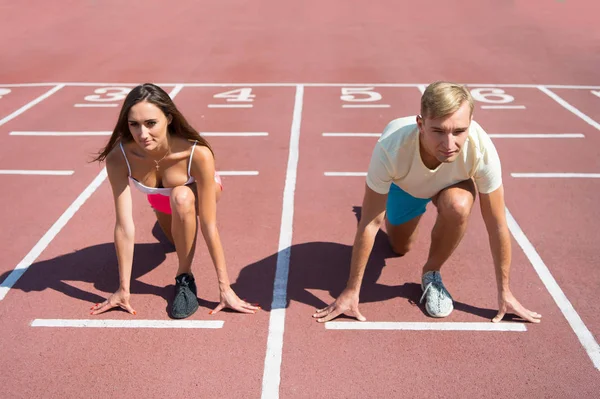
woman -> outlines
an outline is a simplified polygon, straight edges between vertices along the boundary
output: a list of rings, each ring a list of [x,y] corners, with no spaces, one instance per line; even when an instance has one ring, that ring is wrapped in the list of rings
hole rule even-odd
[[[198,221],[216,270],[220,292],[220,302],[211,315],[226,307],[245,313],[255,313],[259,308],[241,300],[230,287],[224,256],[216,224],[216,205],[222,190],[220,179],[215,170],[214,154],[208,142],[195,131],[176,107],[167,93],[158,86],[147,83],[134,88],[126,97],[115,128],[106,146],[95,160],[105,161],[109,180],[112,188],[116,214],[114,237],[119,269],[120,288],[105,301],[92,307],[92,314],[99,314],[117,306],[135,315],[135,311],[130,304],[130,289],[134,244],[134,229],[130,183],[147,195],[148,200],[156,214],[158,222],[165,234],[175,246],[179,264],[175,279],[176,289],[172,309],[172,318],[187,318],[198,309],[196,285],[191,269],[196,243]]]

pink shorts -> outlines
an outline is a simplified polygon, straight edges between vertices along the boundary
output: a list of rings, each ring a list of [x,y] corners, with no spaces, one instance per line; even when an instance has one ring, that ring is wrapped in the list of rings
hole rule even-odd
[[[171,214],[172,213],[170,205],[170,197],[160,194],[148,194],[147,197],[148,201],[153,209],[160,212],[167,214]],[[220,176],[215,172],[215,182],[220,186],[221,192],[223,189],[222,182]]]

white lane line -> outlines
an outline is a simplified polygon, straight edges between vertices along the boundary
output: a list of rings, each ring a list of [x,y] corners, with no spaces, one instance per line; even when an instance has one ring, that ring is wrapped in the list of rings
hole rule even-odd
[[[418,85],[418,90],[423,94],[425,91],[427,87],[427,85]]]
[[[74,104],[74,107],[79,108],[105,107],[117,107],[120,105],[117,103],[78,103]]]
[[[0,120],[0,126],[15,118],[21,114],[52,95],[61,89],[66,86],[63,84],[59,84],[54,87],[22,107],[12,113],[4,118]]]
[[[492,138],[516,138],[514,139],[523,138],[538,138],[542,139],[547,138],[585,138],[584,134],[578,133],[565,133],[545,134],[539,133],[541,134],[527,133],[507,133],[505,134],[487,134]]]
[[[528,331],[524,323],[512,323],[504,322],[500,323],[482,322],[357,322],[349,321],[351,322],[330,322],[324,323],[326,329],[335,330],[386,330],[433,331],[512,331],[521,332]]]
[[[600,178],[600,173],[511,173],[511,177],[522,178]]]
[[[74,171],[64,170],[0,170],[0,175],[37,175],[60,176],[68,176],[73,175]]]
[[[259,171],[218,171],[217,173],[222,176],[254,176],[259,175]]]
[[[254,106],[251,104],[210,104],[209,103],[208,108],[251,108]]]
[[[294,197],[299,156],[299,144],[303,102],[304,86],[298,85],[296,89],[294,109],[290,137],[289,154],[284,191],[280,232],[277,261],[270,317],[262,386],[262,399],[275,399],[279,397],[279,389],[281,377],[281,367],[285,318],[287,303],[287,287],[292,240],[294,207]]]
[[[423,86],[427,86],[427,83],[311,83],[309,82],[281,83],[183,83],[166,82],[168,83],[156,83],[160,86],[173,86],[178,84],[182,84],[188,87],[246,87],[250,86],[259,87],[294,87],[301,85],[308,87],[359,87],[363,86],[386,87],[407,88]],[[0,84],[0,87],[41,87],[61,85],[79,87],[102,86],[136,86],[140,83],[115,83],[71,82],[49,83],[45,83],[29,83],[7,84]],[[478,83],[466,83],[465,85],[469,87],[490,87],[513,88],[537,88],[541,85],[535,84],[500,84]],[[575,89],[598,90],[600,86],[584,85],[572,85],[546,84],[542,87],[560,89]]]
[[[101,184],[107,176],[106,170],[104,167],[101,171],[91,183],[75,200],[50,228],[35,245],[8,276],[0,285],[0,300],[3,300],[9,291],[30,266],[34,262],[77,211]]]
[[[492,138],[516,138],[514,139],[523,138],[585,138],[584,134],[578,133],[501,133],[489,133],[488,135]],[[360,133],[338,132],[340,133],[332,132],[326,132],[322,133],[322,137],[380,137],[382,133]]]
[[[225,321],[215,320],[123,320],[98,319],[94,320],[84,319],[34,319],[31,324],[32,327],[46,327],[69,328],[151,328],[191,329],[219,329],[223,327]]]
[[[336,133],[330,132],[321,133],[323,137],[380,137],[382,133],[350,133],[344,132]]]
[[[172,98],[176,96],[184,87],[184,85],[182,84],[176,84],[174,88],[173,88],[169,94],[170,97]]]
[[[587,353],[596,369],[600,370],[600,347],[564,293],[539,255],[507,208],[506,209],[506,215],[509,229],[517,242],[522,249],[542,281],[548,291],[556,303]]]
[[[583,120],[590,125],[599,130],[600,130],[600,124],[582,112],[553,92],[546,87],[542,86],[538,86],[538,89],[547,95],[554,100],[559,104]]]
[[[8,135],[15,136],[110,136],[112,133],[112,131],[73,131],[69,132],[65,131],[61,132],[55,131],[11,131]]]
[[[526,106],[522,105],[482,105],[481,108],[484,109],[526,109]]]
[[[199,133],[203,136],[212,137],[251,137],[268,136],[268,132],[201,132]]]
[[[354,177],[367,176],[367,172],[324,172],[324,176],[333,177]]]
[[[343,103],[342,108],[390,108],[390,104],[344,104]]]

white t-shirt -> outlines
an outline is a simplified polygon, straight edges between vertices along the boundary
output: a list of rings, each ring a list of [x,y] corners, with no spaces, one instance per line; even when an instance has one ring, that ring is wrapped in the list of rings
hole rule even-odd
[[[443,189],[458,182],[473,178],[479,192],[486,194],[495,190],[502,184],[501,165],[498,154],[490,138],[480,125],[473,120],[470,125],[467,138],[457,158],[452,163],[443,163],[433,170],[426,167],[422,161],[419,148],[419,133],[416,121],[416,116],[394,119],[387,125],[375,146],[370,162],[366,179],[368,186],[377,193],[388,194],[392,182],[414,197],[421,198],[430,198]]]

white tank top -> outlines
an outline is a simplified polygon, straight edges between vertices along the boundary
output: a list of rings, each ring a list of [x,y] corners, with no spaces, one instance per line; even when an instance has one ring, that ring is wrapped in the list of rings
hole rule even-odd
[[[157,194],[165,196],[169,196],[173,188],[163,188],[149,187],[144,185],[140,182],[131,176],[131,168],[121,142],[119,144],[126,161],[129,173],[128,177],[130,182],[132,182],[137,189],[142,192],[146,194]],[[194,142],[190,155],[188,163],[188,179],[185,185],[187,185],[194,182],[196,180],[190,175],[191,165],[191,161],[195,147],[198,142]]]

